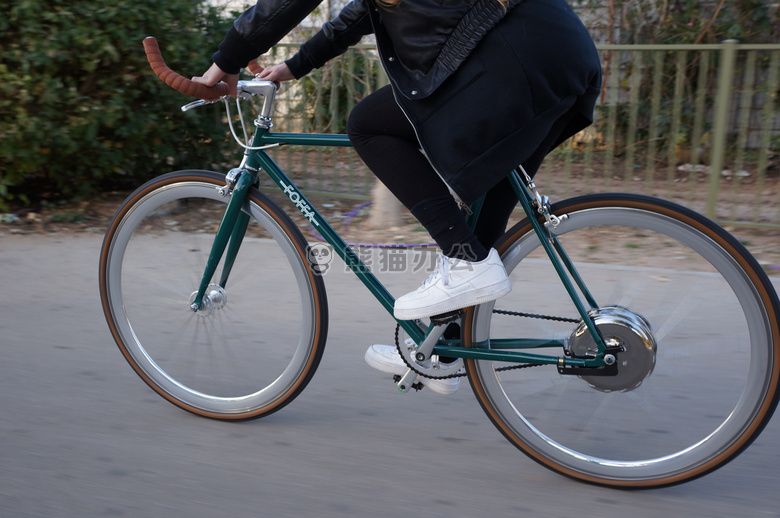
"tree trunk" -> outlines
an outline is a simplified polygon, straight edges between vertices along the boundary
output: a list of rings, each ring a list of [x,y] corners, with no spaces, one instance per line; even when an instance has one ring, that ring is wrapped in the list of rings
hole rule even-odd
[[[368,226],[375,229],[384,228],[400,227],[403,223],[401,215],[402,205],[388,189],[379,181],[377,181],[372,191],[372,196],[373,202],[368,222]]]

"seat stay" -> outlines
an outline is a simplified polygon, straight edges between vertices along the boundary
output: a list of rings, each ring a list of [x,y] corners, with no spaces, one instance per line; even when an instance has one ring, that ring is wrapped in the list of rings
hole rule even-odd
[[[606,346],[603,339],[580,296],[575,289],[574,284],[578,286],[592,310],[599,307],[587,288],[583,280],[551,229],[545,227],[539,222],[538,214],[544,214],[550,216],[546,206],[540,206],[538,213],[533,209],[534,202],[538,205],[543,203],[535,192],[535,188],[529,177],[525,174],[527,181],[523,181],[517,168],[509,176],[510,182],[517,195],[521,205],[551,263],[582,320],[586,323],[590,334],[598,348],[598,357],[604,357]]]

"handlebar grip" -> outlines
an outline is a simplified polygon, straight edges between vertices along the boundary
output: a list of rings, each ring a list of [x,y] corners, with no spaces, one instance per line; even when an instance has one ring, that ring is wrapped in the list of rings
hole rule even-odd
[[[150,36],[144,39],[143,43],[146,55],[152,69],[157,76],[164,82],[176,90],[186,95],[202,99],[216,99],[228,94],[228,84],[221,82],[213,86],[207,86],[193,81],[184,77],[170,69],[163,60],[156,38]]]

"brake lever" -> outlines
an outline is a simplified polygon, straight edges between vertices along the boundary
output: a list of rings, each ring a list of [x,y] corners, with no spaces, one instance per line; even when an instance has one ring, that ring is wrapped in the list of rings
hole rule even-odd
[[[216,103],[221,101],[225,97],[211,100],[206,100],[200,99],[187,104],[187,105],[181,107],[181,112],[185,112],[192,109],[197,107]]]
[[[185,112],[194,108],[202,106],[216,103],[222,101],[226,99],[230,99],[230,96],[224,96],[216,99],[208,100],[200,99],[187,104],[181,108],[181,112]],[[247,100],[259,94],[255,93],[245,92],[240,90],[238,94],[238,99],[243,100]]]

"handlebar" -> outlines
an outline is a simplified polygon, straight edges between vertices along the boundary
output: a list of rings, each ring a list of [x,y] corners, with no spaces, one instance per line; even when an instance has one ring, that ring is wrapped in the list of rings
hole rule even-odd
[[[176,90],[186,95],[202,99],[218,99],[229,94],[227,83],[221,82],[213,86],[207,86],[193,81],[184,77],[170,69],[163,59],[156,38],[149,36],[143,40],[144,49],[148,60],[153,71],[161,80]],[[247,67],[254,76],[258,74],[264,70],[256,61],[251,60]]]
[[[221,82],[213,86],[207,86],[193,81],[184,77],[170,69],[163,60],[156,38],[150,36],[142,40],[147,58],[154,73],[164,82],[176,90],[186,95],[199,98],[200,100],[190,103],[181,109],[186,111],[194,107],[215,102],[225,97],[230,93],[227,83]],[[252,81],[237,81],[237,99],[246,99],[256,96],[264,96],[264,101],[260,115],[255,123],[261,127],[270,128],[271,114],[275,95],[278,85],[274,82],[256,79]],[[264,70],[256,61],[252,60],[247,66],[252,73],[256,75]]]
[[[143,43],[146,55],[152,69],[157,76],[164,82],[176,90],[186,95],[203,99],[215,99],[228,95],[228,85],[222,82],[210,87],[193,81],[182,76],[169,68],[163,59],[156,39],[150,36],[144,39]]]

